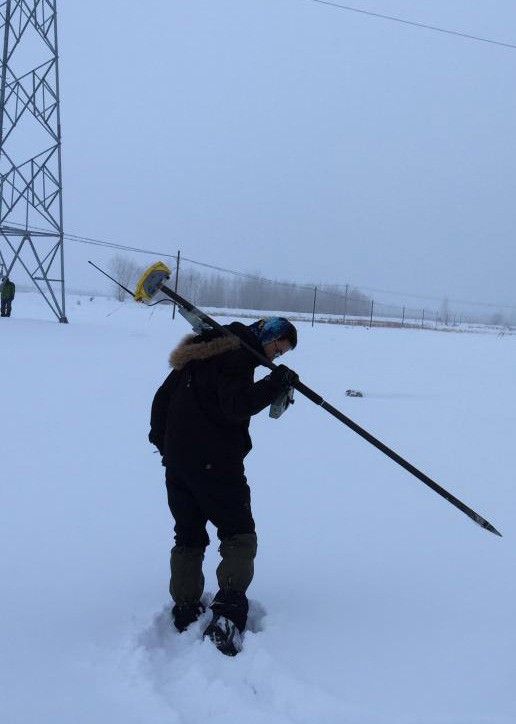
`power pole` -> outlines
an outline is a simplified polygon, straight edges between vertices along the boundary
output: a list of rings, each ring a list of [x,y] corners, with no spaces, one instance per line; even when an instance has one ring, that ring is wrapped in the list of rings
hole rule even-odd
[[[56,0],[0,0],[0,15],[3,40],[0,92],[0,261],[9,276],[16,263],[21,265],[60,322],[66,323],[65,300],[61,147]]]

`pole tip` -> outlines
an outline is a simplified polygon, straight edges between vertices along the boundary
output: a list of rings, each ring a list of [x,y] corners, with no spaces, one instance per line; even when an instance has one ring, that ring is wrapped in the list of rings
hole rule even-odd
[[[484,526],[485,529],[500,537],[503,537],[501,533],[493,526],[486,521],[486,523]]]

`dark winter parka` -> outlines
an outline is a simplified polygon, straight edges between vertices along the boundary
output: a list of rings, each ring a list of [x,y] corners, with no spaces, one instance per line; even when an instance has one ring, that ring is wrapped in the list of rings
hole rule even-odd
[[[1,299],[5,301],[12,301],[15,296],[15,284],[9,280],[5,280],[1,286]]]
[[[237,341],[212,330],[203,334],[187,336],[169,356],[173,370],[155,395],[152,406],[150,440],[163,456],[167,469],[185,472],[209,468],[223,472],[241,468],[243,460],[252,447],[249,431],[250,417],[265,408],[277,397],[279,390],[268,377],[254,383],[254,370],[259,363],[251,353],[241,347]],[[243,324],[236,322],[227,327],[263,355],[263,347],[254,334]]]

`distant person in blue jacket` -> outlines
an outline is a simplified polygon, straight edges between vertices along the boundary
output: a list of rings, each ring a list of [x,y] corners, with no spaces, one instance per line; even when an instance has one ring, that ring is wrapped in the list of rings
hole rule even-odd
[[[8,277],[4,277],[3,283],[1,289],[1,317],[10,317],[11,314],[12,302],[15,296],[15,285]]]

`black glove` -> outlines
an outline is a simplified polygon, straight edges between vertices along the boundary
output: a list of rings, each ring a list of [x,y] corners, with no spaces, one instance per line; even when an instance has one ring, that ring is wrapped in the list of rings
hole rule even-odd
[[[285,365],[281,364],[272,371],[269,377],[270,382],[275,386],[278,391],[286,390],[294,386],[299,381],[299,377],[296,372],[292,370]]]

